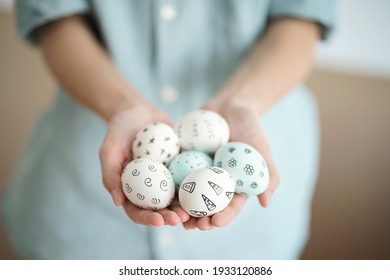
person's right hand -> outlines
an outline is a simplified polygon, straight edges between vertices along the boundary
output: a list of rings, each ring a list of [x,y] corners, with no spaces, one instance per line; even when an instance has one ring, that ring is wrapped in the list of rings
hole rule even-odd
[[[173,226],[188,220],[189,216],[179,205],[177,198],[173,201],[169,207],[155,211],[142,209],[134,205],[126,198],[121,185],[121,175],[124,168],[133,158],[131,150],[133,140],[139,130],[144,126],[153,122],[163,122],[171,125],[171,121],[166,113],[147,104],[142,103],[122,110],[117,113],[110,119],[107,131],[99,152],[104,185],[111,195],[116,206],[122,205],[126,213],[131,220],[136,223],[151,226],[169,225]]]

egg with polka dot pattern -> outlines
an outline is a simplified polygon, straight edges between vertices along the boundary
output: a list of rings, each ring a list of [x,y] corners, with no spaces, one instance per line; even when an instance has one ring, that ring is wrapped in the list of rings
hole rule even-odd
[[[182,208],[190,215],[194,217],[199,217],[210,216],[221,211],[227,207],[234,195],[235,189],[235,183],[233,179],[226,170],[216,167],[206,167],[193,171],[186,176],[180,186],[178,194],[179,202]]]
[[[184,178],[191,172],[195,170],[213,165],[213,161],[211,157],[203,152],[195,151],[184,151],[178,155],[170,162],[169,166],[169,170],[172,176],[177,187],[181,184]]]
[[[133,158],[148,158],[156,160],[161,162],[166,165],[179,153],[180,149],[179,140],[173,128],[167,124],[160,122],[155,122],[145,126],[138,131],[132,145]]]
[[[236,193],[243,193],[249,195],[258,195],[265,191],[269,183],[269,171],[266,163],[262,155],[252,146],[241,142],[230,142],[219,148],[215,154],[214,159],[214,164],[219,167],[226,169],[234,178],[236,182]]]
[[[230,130],[226,121],[222,116],[215,112],[201,109],[202,110],[196,110],[188,113],[181,118],[174,127],[175,131],[179,138],[180,145],[183,150],[195,150],[211,154],[213,154],[219,147],[228,142],[230,135]]]
[[[165,208],[172,202],[175,194],[175,187],[173,179],[167,167],[158,161],[146,158],[140,158],[134,160],[127,164],[121,176],[122,189],[129,201],[140,208],[154,210]]]

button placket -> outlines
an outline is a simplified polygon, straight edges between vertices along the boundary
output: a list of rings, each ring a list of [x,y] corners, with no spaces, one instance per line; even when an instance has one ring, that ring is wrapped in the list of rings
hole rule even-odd
[[[179,95],[179,93],[177,89],[171,85],[166,85],[162,87],[160,91],[160,96],[163,102],[167,103],[171,103],[176,101],[178,99]]]
[[[160,14],[163,19],[168,20],[172,20],[176,19],[178,15],[178,11],[177,6],[173,3],[166,3],[162,5],[160,9]]]

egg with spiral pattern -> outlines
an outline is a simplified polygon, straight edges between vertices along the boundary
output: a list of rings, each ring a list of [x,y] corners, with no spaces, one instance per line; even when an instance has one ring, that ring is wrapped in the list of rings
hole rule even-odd
[[[154,210],[165,208],[172,202],[175,194],[175,187],[173,179],[170,173],[165,165],[158,161],[146,158],[140,158],[132,161],[126,165],[121,176],[122,189],[129,201],[140,208]]]

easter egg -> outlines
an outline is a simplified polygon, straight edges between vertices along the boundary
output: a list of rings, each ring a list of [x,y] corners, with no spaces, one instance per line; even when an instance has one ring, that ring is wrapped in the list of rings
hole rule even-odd
[[[227,171],[221,168],[215,167],[206,167],[193,171],[185,177],[179,189],[178,196],[181,207],[190,215],[196,217],[210,216],[221,211],[226,208],[233,196],[235,191],[235,183]]]
[[[179,186],[187,175],[191,172],[195,170],[213,165],[213,161],[211,157],[203,152],[195,151],[184,151],[175,157],[170,163],[168,168],[171,174],[176,185]]]
[[[158,161],[146,158],[139,158],[141,159],[136,159],[127,164],[121,176],[122,188],[127,198],[135,205],[141,208],[153,210],[161,209],[167,207],[173,200],[175,193],[175,187],[174,182],[170,173],[165,165]]]
[[[179,152],[180,148],[179,144],[179,140],[173,128],[167,124],[159,122],[155,122],[145,126],[138,131],[132,145],[133,158],[147,158],[156,160],[161,162],[164,164],[168,164]]]
[[[215,112],[207,110],[197,110],[188,113],[181,118],[174,127],[175,131],[179,138],[180,147],[184,150],[195,150],[211,154],[215,152],[219,147],[228,142],[230,135],[230,130],[226,121],[222,116]]]
[[[236,193],[243,193],[249,195],[258,195],[265,191],[269,183],[269,171],[266,163],[262,155],[253,147],[247,144],[239,142],[230,142],[219,148],[215,154],[214,160],[214,164],[219,167],[223,168],[228,171],[231,176],[235,179],[236,185]]]

